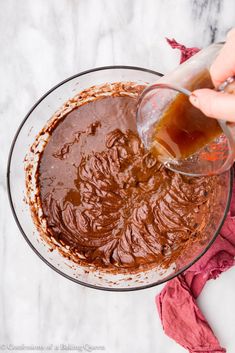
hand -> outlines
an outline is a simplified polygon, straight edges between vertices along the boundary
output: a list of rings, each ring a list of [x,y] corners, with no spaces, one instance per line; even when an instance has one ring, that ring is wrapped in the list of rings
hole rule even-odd
[[[206,115],[213,118],[223,119],[228,121],[235,122],[235,89],[233,93],[225,93],[219,92],[209,89],[199,89],[194,91],[190,97],[190,101],[194,106],[198,108]],[[210,68],[210,72],[213,83],[216,88],[222,83],[230,76],[235,76],[235,27],[228,33],[226,42],[219,54]]]

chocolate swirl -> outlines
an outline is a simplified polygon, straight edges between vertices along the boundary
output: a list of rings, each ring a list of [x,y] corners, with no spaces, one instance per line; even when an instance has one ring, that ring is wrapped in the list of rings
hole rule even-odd
[[[217,182],[217,177],[207,178],[191,178],[182,176],[169,171],[159,164],[155,157],[146,152],[136,133],[135,127],[136,97],[121,97],[117,95],[96,100],[70,111],[55,127],[40,159],[38,178],[43,214],[47,224],[48,238],[52,238],[64,246],[76,261],[104,268],[122,268],[130,270],[153,264],[159,264],[167,266],[178,258],[182,251],[196,241],[206,240],[205,228],[208,216],[212,214]]]

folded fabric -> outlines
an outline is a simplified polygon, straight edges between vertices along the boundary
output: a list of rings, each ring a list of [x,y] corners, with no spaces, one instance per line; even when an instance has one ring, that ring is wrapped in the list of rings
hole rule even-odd
[[[209,279],[215,279],[222,273],[234,265],[235,249],[235,188],[233,188],[232,199],[230,209],[228,215],[219,235],[208,251],[204,254],[202,258],[197,262],[183,274],[168,282],[162,291],[156,298],[156,303],[165,333],[186,349],[191,353],[215,353],[226,352],[226,350],[220,346],[219,342],[196,303],[196,299]],[[197,48],[187,48],[173,40],[166,39],[173,48],[181,49],[181,63],[200,50]]]
[[[199,308],[195,300],[203,288],[207,280],[218,277],[218,275],[234,265],[235,247],[235,217],[230,213],[222,229],[215,242],[203,257],[193,266],[183,274],[168,282],[160,294],[156,297],[156,301],[163,328],[166,334],[188,350],[191,353],[212,353],[225,352],[225,349],[221,348],[220,344]],[[235,203],[235,193],[233,199],[233,206]]]
[[[189,48],[185,47],[184,45],[180,44],[174,39],[170,39],[166,38],[167,41],[170,46],[174,49],[179,49],[181,53],[180,64],[187,60],[188,59],[199,51],[200,51],[200,49],[195,47]]]

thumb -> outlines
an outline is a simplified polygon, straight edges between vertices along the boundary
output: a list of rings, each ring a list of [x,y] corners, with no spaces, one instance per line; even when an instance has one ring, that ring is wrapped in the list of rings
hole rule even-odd
[[[225,120],[235,122],[235,95],[233,94],[219,92],[209,89],[197,89],[190,95],[189,99],[192,105],[193,105],[202,111],[205,115],[213,118]]]

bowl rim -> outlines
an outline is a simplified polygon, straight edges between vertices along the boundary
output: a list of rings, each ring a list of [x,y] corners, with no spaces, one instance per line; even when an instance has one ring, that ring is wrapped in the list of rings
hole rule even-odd
[[[49,90],[34,104],[20,124],[16,132],[10,147],[7,164],[6,182],[8,198],[14,219],[21,233],[28,244],[31,248],[38,256],[38,257],[52,269],[59,274],[73,282],[90,288],[113,292],[126,292],[140,290],[150,288],[165,283],[181,274],[197,262],[207,251],[211,246],[217,237],[226,218],[230,206],[232,194],[233,178],[233,167],[229,171],[229,190],[224,214],[211,240],[200,254],[188,264],[178,271],[162,280],[138,287],[112,288],[90,284],[69,276],[57,268],[42,256],[38,250],[34,246],[24,231],[19,220],[14,207],[11,191],[10,181],[11,175],[11,165],[12,157],[16,141],[25,123],[36,107],[51,93],[64,84],[73,79],[97,71],[119,69],[141,71],[151,73],[157,76],[163,76],[163,74],[156,71],[136,66],[116,65],[112,65],[110,66],[106,66],[98,67],[80,72],[80,73],[73,75],[55,85]]]

